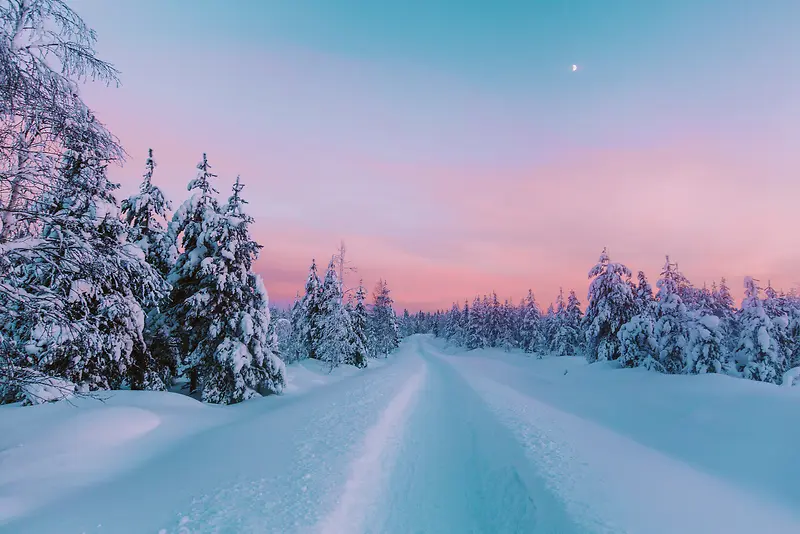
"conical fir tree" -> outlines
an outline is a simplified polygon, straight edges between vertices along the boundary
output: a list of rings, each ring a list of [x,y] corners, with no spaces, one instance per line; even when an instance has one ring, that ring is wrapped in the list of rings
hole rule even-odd
[[[209,288],[209,308],[215,319],[211,326],[209,338],[201,344],[203,354],[203,399],[208,402],[227,404],[235,403],[263,394],[280,393],[285,385],[285,370],[283,362],[277,357],[277,340],[270,326],[270,313],[267,293],[260,276],[252,272],[252,263],[262,247],[250,238],[249,227],[254,220],[242,210],[244,202],[240,195],[243,187],[237,176],[232,195],[218,221],[215,236],[218,245],[209,267],[211,282],[216,285]]]

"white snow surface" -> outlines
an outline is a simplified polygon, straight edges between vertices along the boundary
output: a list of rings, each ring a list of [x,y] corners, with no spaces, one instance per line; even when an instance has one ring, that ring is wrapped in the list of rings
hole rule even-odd
[[[387,360],[371,360],[366,371],[341,366],[329,374],[324,363],[308,361],[288,366],[285,393],[226,407],[206,405],[175,393],[109,392],[104,402],[83,398],[32,407],[0,406],[0,533],[294,533],[524,532],[615,533],[800,532],[800,465],[795,458],[800,436],[800,390],[715,375],[669,376],[637,369],[624,370],[571,357],[533,358],[528,355],[490,350],[465,352],[427,336],[412,336]]]

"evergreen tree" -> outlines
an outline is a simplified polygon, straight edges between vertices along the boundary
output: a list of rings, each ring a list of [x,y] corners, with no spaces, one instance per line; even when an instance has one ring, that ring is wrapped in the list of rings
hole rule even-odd
[[[399,346],[399,333],[396,316],[392,306],[393,302],[387,283],[381,279],[376,285],[373,295],[373,304],[369,319],[370,353],[376,357],[381,355],[386,356]]]
[[[557,301],[557,308],[562,310],[557,313],[557,328],[554,334],[552,352],[557,355],[561,356],[574,355],[582,351],[582,334],[580,328],[582,313],[580,309],[580,304],[574,291],[570,291],[567,299],[567,303],[563,305],[563,291],[560,291],[559,297]],[[558,305],[559,301],[562,305]]]
[[[320,336],[316,351],[316,357],[325,362],[332,368],[348,363],[355,363],[350,359],[354,352],[352,345],[356,338],[350,319],[342,303],[342,296],[335,263],[333,258],[328,267],[319,298],[319,322]],[[367,364],[364,358],[364,348],[360,347],[360,366]]]
[[[169,230],[173,236],[180,236],[182,249],[168,278],[172,288],[167,318],[170,336],[177,340],[181,361],[180,371],[189,378],[190,393],[198,392],[204,356],[210,358],[207,338],[215,319],[208,312],[209,293],[214,284],[205,259],[215,257],[219,247],[215,239],[220,216],[220,210],[211,181],[216,175],[212,173],[205,153],[197,167],[197,177],[190,181],[187,188],[192,194],[174,213]]]
[[[169,235],[166,228],[167,211],[171,209],[171,205],[165,198],[161,189],[151,183],[156,164],[153,158],[153,150],[149,149],[145,172],[138,193],[122,201],[121,211],[129,228],[128,234],[129,240],[137,245],[144,251],[147,262],[158,270],[164,277],[168,275],[177,258],[177,250],[174,242]]]
[[[125,231],[113,193],[116,188],[106,177],[107,156],[103,148],[95,145],[78,123],[65,137],[66,148],[60,169],[61,176],[45,194],[39,212],[41,226],[38,238],[14,244],[12,253],[2,259],[7,267],[0,297],[1,337],[9,340],[3,349],[15,368],[30,369],[38,376],[59,378],[89,390],[119,388],[125,381],[141,387],[163,388],[154,376],[150,382],[136,382],[137,371],[149,356],[143,335],[144,315],[142,307],[152,305],[167,289],[158,274],[145,262],[140,249],[125,242]],[[24,387],[16,389],[9,382],[3,397],[25,398],[29,402],[37,402]]]
[[[369,343],[367,334],[368,328],[368,316],[365,303],[366,296],[362,280],[356,292],[356,303],[351,314],[352,331],[355,339],[351,342],[353,358],[353,365],[364,368],[367,364],[368,350]]]
[[[302,350],[304,353],[304,358],[317,358],[316,350],[322,336],[321,329],[321,311],[320,307],[321,299],[321,283],[317,271],[316,262],[312,258],[312,263],[309,269],[309,274],[305,286],[305,293],[303,298],[301,307],[304,313],[302,320],[298,322],[299,334],[302,340]]]
[[[142,182],[138,193],[124,200],[121,205],[121,212],[128,226],[128,239],[143,250],[147,262],[166,278],[176,261],[177,251],[174,235],[167,231],[167,211],[172,208],[160,189],[152,183],[155,165],[152,149],[149,149]],[[145,339],[150,355],[145,352],[139,354],[137,359],[141,360],[134,370],[134,375],[131,380],[131,386],[137,389],[159,389],[169,383],[176,371],[177,351],[171,340],[169,327],[161,310],[169,305],[168,300],[164,300],[145,309]]]
[[[589,272],[589,278],[593,279],[589,287],[588,303],[583,321],[585,327],[587,346],[587,358],[588,362],[614,360],[620,357],[620,343],[617,335],[622,326],[635,314],[635,302],[632,285],[630,281],[631,272],[624,264],[610,262],[605,248],[596,264]]]
[[[675,374],[684,372],[689,362],[689,313],[681,298],[679,293],[682,276],[677,268],[677,264],[671,263],[667,255],[664,268],[657,284],[658,290],[657,296],[655,333],[658,343],[659,359],[664,368],[665,372]]]
[[[756,281],[750,277],[746,277],[744,282],[745,290],[745,298],[743,299],[740,320],[740,333],[735,354],[737,367],[743,374],[745,378],[765,382],[780,383],[786,364],[784,356],[781,352],[773,323],[765,311],[759,295],[761,290]]]
[[[292,306],[290,315],[291,333],[289,345],[285,353],[286,357],[285,362],[290,363],[295,362],[308,357],[307,346],[307,328],[306,324],[307,312],[305,308],[305,299],[300,297],[298,293]]]
[[[249,237],[249,227],[254,220],[243,211],[242,186],[237,178],[232,194],[224,210],[220,210],[212,194],[210,167],[205,156],[198,166],[198,177],[190,183],[190,190],[198,190],[180,212],[187,217],[178,225],[183,227],[183,250],[172,273],[174,324],[180,325],[181,344],[185,351],[185,365],[195,391],[202,382],[202,397],[205,402],[232,404],[263,394],[280,393],[285,385],[285,370],[283,362],[276,356],[277,341],[270,329],[270,314],[267,294],[260,276],[252,273],[252,264],[261,247]]]
[[[658,343],[654,332],[655,328],[655,319],[651,311],[645,310],[633,317],[621,327],[617,335],[620,342],[620,355],[619,362],[624,367],[643,367],[663,372],[664,369],[658,358]]]
[[[529,289],[528,294],[521,305],[521,329],[520,333],[521,343],[521,347],[525,352],[530,353],[534,352],[542,345],[543,339],[541,313],[535,299],[533,292]]]
[[[699,310],[692,313],[689,329],[688,359],[685,371],[692,374],[719,373],[728,371],[729,366],[722,332],[720,325],[720,319],[715,315]]]

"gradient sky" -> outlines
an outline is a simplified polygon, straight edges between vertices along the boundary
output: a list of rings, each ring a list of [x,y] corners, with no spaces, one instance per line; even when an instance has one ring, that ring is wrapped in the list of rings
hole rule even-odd
[[[147,148],[152,146],[159,166],[155,180],[177,204],[187,196],[185,186],[204,150],[220,176],[218,188],[226,196],[236,173],[246,183],[255,236],[265,247],[258,265],[273,300],[286,303],[303,284],[311,257],[325,263],[342,238],[367,285],[385,276],[400,307],[432,309],[491,290],[517,301],[531,286],[542,304],[550,303],[560,287],[575,288],[585,301],[588,271],[605,245],[613,259],[656,278],[667,252],[697,286],[726,275],[737,296],[746,273],[786,289],[800,284],[800,43],[797,33],[798,1],[660,0],[485,1],[403,0],[74,0],[70,3],[98,33],[98,53],[121,69],[122,88],[85,87],[86,101],[120,138],[130,157],[124,167],[111,172],[127,195],[138,185]]]

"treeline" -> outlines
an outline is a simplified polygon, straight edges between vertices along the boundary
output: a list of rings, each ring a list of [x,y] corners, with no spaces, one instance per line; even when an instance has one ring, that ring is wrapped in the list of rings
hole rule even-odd
[[[58,0],[34,0],[0,4],[0,189],[0,402],[41,402],[84,392],[120,388],[165,390],[184,378],[190,393],[212,403],[234,403],[262,394],[279,393],[285,386],[285,367],[262,278],[251,269],[261,247],[249,234],[253,220],[244,210],[243,186],[238,177],[226,201],[214,188],[215,177],[204,154],[188,187],[190,195],[170,216],[171,206],[153,181],[156,165],[150,150],[139,192],[119,203],[114,193],[118,186],[107,179],[107,165],[120,161],[125,153],[117,140],[80,98],[77,83],[90,78],[118,84],[116,69],[94,56],[95,35],[74,11]],[[313,269],[305,295],[292,315],[286,358],[317,357],[333,364],[348,363],[363,366],[369,353],[386,354],[398,342],[382,332],[392,329],[389,291],[382,282],[372,312],[366,313],[361,289],[354,304],[342,303],[341,287],[331,270],[321,284]]]
[[[385,357],[399,346],[400,334],[390,290],[385,280],[379,280],[374,288],[371,304],[366,304],[366,293],[362,282],[352,290],[345,289],[341,269],[337,270],[336,258],[332,256],[323,280],[319,277],[315,260],[311,264],[303,295],[298,295],[289,311],[274,309],[275,324],[280,352],[285,362],[290,363],[309,358],[317,359],[327,363],[330,368],[345,364],[362,368],[367,366],[369,358]]]
[[[585,315],[573,290],[565,299],[563,291],[543,314],[531,293],[517,306],[507,301],[500,303],[495,294],[474,299],[471,306],[454,304],[451,310],[411,315],[405,310],[401,324],[401,334],[431,333],[470,349],[489,347],[520,349],[530,353],[564,355],[585,355],[588,361],[618,361],[623,367],[641,367],[672,374],[725,373],[749,379],[779,384],[795,379],[800,362],[800,298],[795,290],[787,294],[773,288],[768,282],[764,289],[751,276],[744,280],[745,297],[740,307],[735,306],[725,279],[709,287],[694,287],[668,256],[657,284],[655,294],[644,273],[639,271],[635,281],[630,269],[623,264],[611,262],[605,249],[598,262],[588,273],[591,281]]]

